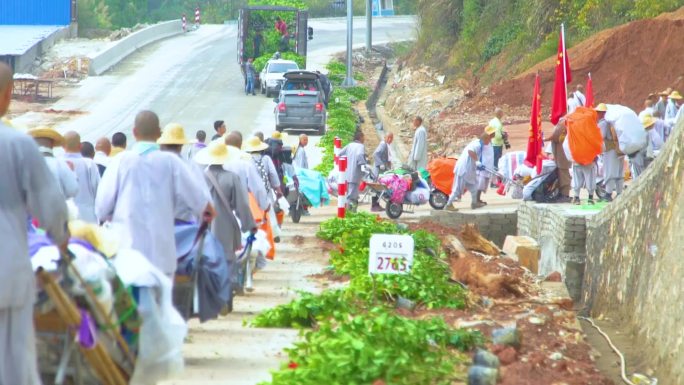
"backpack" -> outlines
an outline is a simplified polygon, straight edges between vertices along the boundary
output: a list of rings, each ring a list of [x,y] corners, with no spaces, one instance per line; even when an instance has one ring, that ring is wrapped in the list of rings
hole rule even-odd
[[[543,182],[536,188],[532,194],[532,197],[535,202],[542,203],[546,203],[553,202],[558,196],[560,192],[558,185],[558,168],[544,178]]]

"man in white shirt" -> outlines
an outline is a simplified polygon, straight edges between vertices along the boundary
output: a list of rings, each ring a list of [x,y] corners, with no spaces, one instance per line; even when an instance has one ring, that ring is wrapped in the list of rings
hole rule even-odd
[[[127,232],[122,239],[131,244],[122,244],[142,253],[154,265],[169,277],[173,277],[177,263],[177,258],[174,235],[174,221],[177,214],[182,208],[189,208],[197,216],[203,216],[204,220],[210,221],[216,215],[213,207],[196,183],[196,179],[178,155],[160,151],[156,142],[160,135],[159,119],[156,114],[150,111],[142,111],[136,117],[133,132],[137,142],[130,151],[123,152],[112,160],[101,180],[96,198],[96,214],[100,220],[108,220],[115,224],[119,224]]]
[[[80,135],[73,131],[69,131],[64,136],[64,148],[65,152],[63,159],[72,166],[77,178],[79,187],[78,193],[74,198],[74,202],[78,208],[79,212],[79,218],[90,223],[97,223],[94,206],[97,190],[100,180],[100,176],[98,168],[93,160],[83,157],[80,152],[81,148]]]
[[[482,161],[483,150],[485,146],[490,145],[495,132],[493,127],[488,126],[478,139],[474,140],[466,146],[454,167],[454,180],[451,193],[445,208],[449,211],[457,211],[458,209],[453,206],[453,202],[460,201],[462,196],[466,189],[470,191],[472,199],[471,204],[471,209],[476,209],[484,206],[484,203],[479,202],[478,175],[478,170],[484,170],[484,165]]]

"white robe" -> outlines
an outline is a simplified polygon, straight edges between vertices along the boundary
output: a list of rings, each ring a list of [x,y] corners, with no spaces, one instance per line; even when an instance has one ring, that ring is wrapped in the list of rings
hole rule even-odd
[[[363,178],[362,166],[368,164],[365,152],[365,148],[364,144],[355,141],[344,147],[340,152],[339,156],[345,156],[347,159],[347,167],[345,175],[345,178],[348,184],[348,191],[347,198],[351,201],[358,199],[359,193],[359,185]]]
[[[90,223],[98,223],[94,206],[95,202],[95,198],[100,180],[99,170],[96,163],[92,160],[84,157],[79,153],[65,153],[63,159],[74,166],[74,172],[77,178],[78,184],[78,194],[74,197],[74,202],[78,208],[79,214],[79,218]]]
[[[416,170],[427,167],[428,156],[427,132],[425,127],[421,125],[421,126],[417,128],[414,135],[413,142],[408,161],[409,165]]]
[[[209,191],[209,187],[206,183],[204,173],[205,166],[200,165],[191,160],[181,157],[181,160],[184,162],[195,179],[195,184],[201,191],[206,201],[211,202],[211,196]],[[176,219],[188,222],[198,222],[202,219],[198,216],[197,216],[192,208],[182,205],[176,215]]]
[[[456,200],[460,200],[466,188],[473,194],[477,191],[477,161],[473,160],[470,155],[470,152],[474,152],[479,160],[482,153],[482,144],[480,140],[476,139],[467,145],[458,159],[454,167],[454,181],[452,187],[452,191],[448,201],[449,204]]]
[[[55,158],[51,153],[44,153],[46,163],[52,174],[58,183],[58,185],[65,199],[75,198],[79,191],[79,187],[76,175],[69,167],[66,162],[62,159]]]
[[[68,236],[66,229],[67,210],[63,195],[32,138],[0,123],[0,178],[3,182],[0,192],[0,241],[4,252],[0,253],[0,344],[0,384],[24,384],[29,385],[40,384],[36,362],[33,320],[33,303],[35,299],[35,283],[31,263],[28,256],[27,219],[30,214],[38,220],[54,242],[59,243],[65,242]]]
[[[299,168],[308,169],[309,167],[308,160],[306,152],[306,148],[301,146],[298,146],[295,152],[293,160],[293,164],[294,166]]]
[[[176,269],[176,252],[174,234],[174,220],[180,209],[187,207],[197,216],[201,215],[208,202],[202,190],[198,187],[197,180],[180,158],[175,154],[160,151],[151,143],[137,142],[132,151],[124,152],[114,158],[105,172],[101,181],[96,198],[96,213],[100,220],[109,220],[113,223],[120,224],[127,233],[123,239],[123,247],[129,247],[140,252],[154,265],[168,276],[172,276]]]
[[[489,169],[494,169],[494,152],[492,144],[486,145],[482,144],[481,161],[484,166]],[[478,180],[478,191],[486,192],[489,186],[492,176],[490,172],[483,170],[477,170]]]

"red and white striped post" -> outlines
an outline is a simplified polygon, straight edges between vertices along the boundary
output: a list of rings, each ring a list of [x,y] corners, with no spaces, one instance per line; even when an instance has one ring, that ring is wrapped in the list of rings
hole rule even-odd
[[[345,175],[347,167],[347,156],[341,156],[338,160],[338,164],[340,173],[338,177],[338,218],[345,218],[346,214],[346,205],[347,185]]]
[[[185,14],[183,14],[182,17],[182,28],[183,32],[187,32],[187,19]]]
[[[335,170],[338,171],[338,176],[339,174],[339,168],[338,166],[339,154],[341,151],[341,140],[339,137],[335,137],[334,140],[334,162]]]
[[[200,9],[198,6],[195,10],[195,23],[198,27],[200,23]]]

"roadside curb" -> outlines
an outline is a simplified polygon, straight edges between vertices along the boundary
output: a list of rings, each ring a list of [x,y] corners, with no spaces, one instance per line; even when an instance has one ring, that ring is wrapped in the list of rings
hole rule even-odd
[[[174,20],[156,24],[136,32],[114,43],[104,50],[93,55],[89,56],[90,61],[89,76],[99,76],[114,66],[139,49],[154,42],[173,36],[178,35],[182,33],[182,25],[180,20]]]

